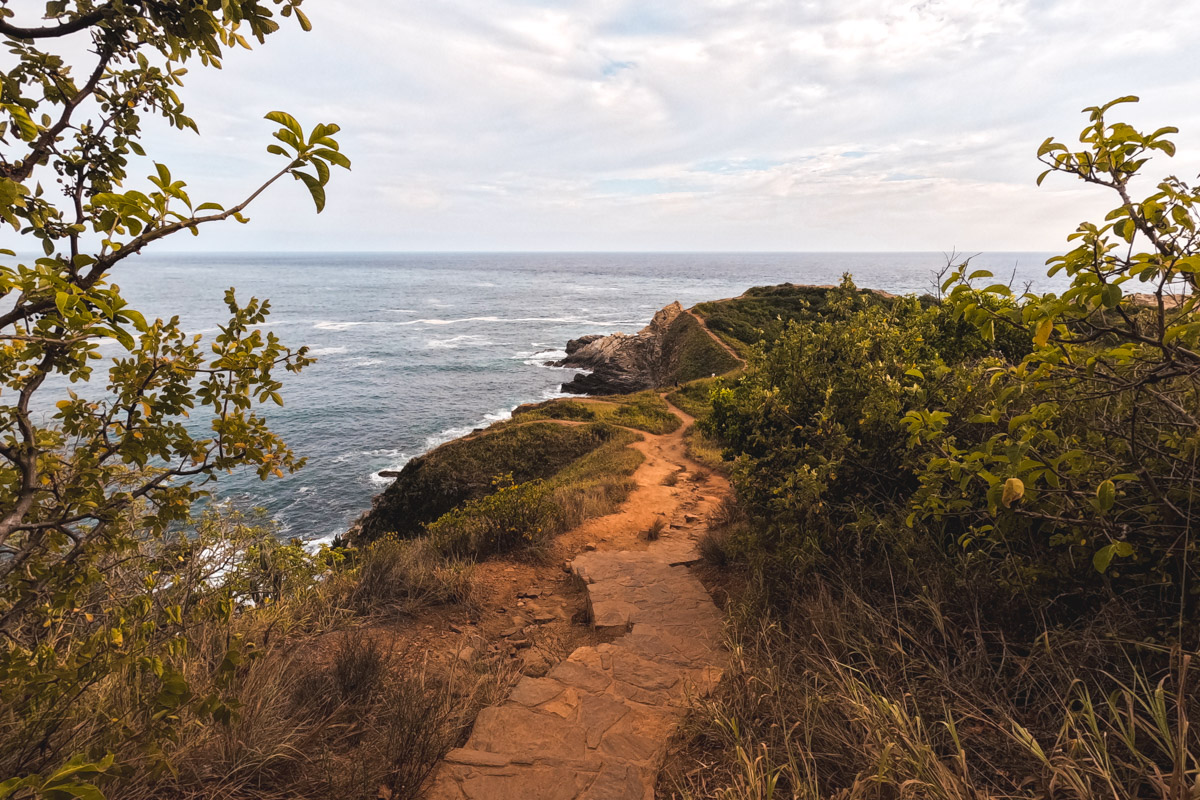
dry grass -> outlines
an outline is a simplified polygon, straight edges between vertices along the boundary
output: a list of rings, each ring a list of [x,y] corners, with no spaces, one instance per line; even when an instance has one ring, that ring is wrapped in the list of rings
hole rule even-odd
[[[358,614],[406,613],[428,605],[453,604],[474,605],[473,564],[459,559],[448,558],[439,552],[428,539],[399,540],[392,536],[386,536],[359,549],[355,554],[354,570],[339,577],[332,590],[342,595],[338,601]]]
[[[706,562],[717,567],[727,567],[731,560],[727,530],[708,526],[700,535],[697,542],[697,548],[700,555]]]
[[[987,634],[951,625],[936,603],[925,601],[907,606],[868,603],[853,593],[821,589],[801,597],[786,626],[744,610],[732,633],[732,666],[717,694],[693,709],[687,730],[660,783],[660,795],[695,800],[944,798],[950,800],[1017,798],[1193,800],[1200,788],[1200,733],[1189,724],[1197,698],[1187,691],[1188,657],[1178,655],[1163,673],[1148,677],[1137,664],[1137,653],[1084,635],[1025,652],[988,640]],[[1108,671],[1082,668],[1081,660],[1098,649],[1117,650],[1132,677],[1120,680]]]
[[[292,649],[282,647],[250,665],[234,691],[241,708],[230,726],[181,726],[176,750],[170,754],[177,773],[152,780],[146,772],[111,789],[108,796],[131,800],[167,797],[203,798],[341,798],[348,800],[413,797],[443,754],[461,741],[479,710],[505,697],[515,677],[509,666],[483,660],[470,666],[455,662],[448,668],[396,668],[392,654],[366,632],[354,630],[344,633],[327,663],[315,658],[310,648]]]
[[[655,541],[659,539],[667,527],[667,522],[666,518],[662,516],[657,516],[643,534],[647,541]]]

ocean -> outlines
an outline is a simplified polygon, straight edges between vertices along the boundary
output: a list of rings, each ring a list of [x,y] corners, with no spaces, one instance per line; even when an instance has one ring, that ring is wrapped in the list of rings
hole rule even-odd
[[[782,283],[833,284],[849,271],[859,285],[899,293],[930,291],[932,273],[946,262],[938,253],[636,254],[258,254],[144,255],[125,261],[111,277],[146,317],[180,315],[189,333],[212,334],[223,319],[223,290],[236,286],[239,298],[270,298],[273,311],[268,326],[289,346],[308,345],[318,362],[300,374],[285,376],[284,407],[264,408],[271,425],[309,463],[296,474],[263,482],[249,472],[220,477],[214,493],[245,507],[262,507],[279,522],[283,535],[314,541],[342,532],[390,482],[379,475],[440,444],[509,415],[518,404],[560,396],[559,386],[574,372],[543,365],[561,355],[565,341],[588,333],[636,332],[663,306],[677,299],[685,305],[737,295],[752,286]],[[984,253],[971,264],[1045,288],[1045,253]]]

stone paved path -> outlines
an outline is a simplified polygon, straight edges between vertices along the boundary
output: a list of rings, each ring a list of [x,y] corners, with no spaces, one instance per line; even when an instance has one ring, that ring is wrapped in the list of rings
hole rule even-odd
[[[579,648],[542,678],[523,677],[504,704],[481,710],[466,746],[449,752],[435,775],[427,800],[653,800],[655,780],[668,742],[683,713],[688,697],[709,693],[720,678],[726,658],[721,646],[722,617],[701,584],[683,565],[697,560],[692,530],[671,531],[642,551],[587,551],[572,562],[573,571],[586,582],[594,625],[625,632],[610,644]]]

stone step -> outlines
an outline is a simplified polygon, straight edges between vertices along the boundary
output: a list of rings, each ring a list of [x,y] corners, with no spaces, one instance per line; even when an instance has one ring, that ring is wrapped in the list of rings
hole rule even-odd
[[[627,631],[611,643],[579,648],[542,678],[523,677],[505,703],[480,711],[466,746],[451,751],[439,766],[426,798],[435,800],[651,800],[667,743],[678,725],[689,699],[710,693],[719,682],[727,657],[721,646],[722,617],[697,579],[677,562],[683,550],[677,542],[655,542],[646,551],[588,552],[575,559],[571,567],[586,583],[594,625]]]

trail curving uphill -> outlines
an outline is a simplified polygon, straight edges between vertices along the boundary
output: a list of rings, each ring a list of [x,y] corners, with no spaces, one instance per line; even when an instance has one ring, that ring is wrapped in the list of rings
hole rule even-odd
[[[747,360],[723,339],[712,331],[707,325],[706,321],[692,309],[685,309],[685,313],[691,316],[700,326],[709,337],[739,363],[745,365]]]
[[[586,584],[592,626],[620,634],[611,643],[580,647],[541,678],[522,677],[505,703],[482,710],[464,747],[452,750],[438,767],[425,798],[433,800],[651,800],[667,743],[678,725],[687,699],[710,692],[720,679],[727,657],[721,646],[722,616],[701,584],[685,566],[698,560],[696,541],[705,528],[704,518],[730,489],[725,479],[709,473],[687,457],[682,435],[690,416],[667,404],[685,424],[672,434],[643,434],[644,440],[631,444],[647,457],[634,475],[637,487],[617,512],[585,522],[562,537],[584,549],[570,563],[571,571]],[[667,526],[658,540],[647,542],[643,534],[661,516]]]

